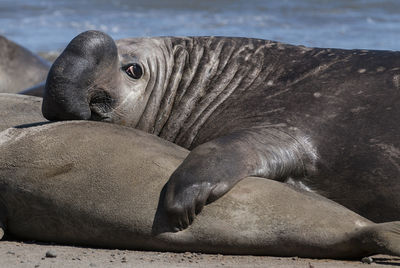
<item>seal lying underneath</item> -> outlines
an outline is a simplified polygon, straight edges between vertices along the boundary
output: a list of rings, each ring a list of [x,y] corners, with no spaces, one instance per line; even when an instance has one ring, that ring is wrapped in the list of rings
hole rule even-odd
[[[40,122],[46,121],[42,115],[40,109],[42,102],[42,98],[17,94],[0,93],[0,132],[10,127],[27,124],[34,124]]]
[[[400,255],[400,222],[376,224],[333,202],[315,194],[303,192],[281,183],[258,178],[247,178],[240,182],[227,194],[207,207],[187,230],[175,233],[169,232],[162,209],[165,191],[163,187],[171,174],[187,155],[188,151],[164,140],[140,131],[101,123],[76,121],[58,123],[28,128],[10,128],[0,134],[0,219],[5,232],[21,238],[81,245],[169,251],[192,251],[235,254],[253,254],[334,258],[357,257],[378,253]]]
[[[0,35],[0,93],[16,93],[31,87],[39,90],[34,91],[26,90],[25,94],[42,96],[43,86],[36,86],[40,83],[45,81],[50,67],[50,64],[43,59],[29,51],[23,47]]]
[[[167,185],[165,203],[172,225],[180,229],[188,226],[205,204],[219,198],[244,177],[257,176],[280,181],[290,181],[334,200],[370,219],[379,222],[399,219],[400,211],[400,66],[400,52],[308,48],[255,39],[214,37],[185,37],[136,38],[114,41],[103,32],[89,31],[75,37],[52,66],[47,80],[42,110],[45,117],[50,120],[83,119],[100,120],[134,127],[157,135],[169,141],[193,150],[172,175]]]

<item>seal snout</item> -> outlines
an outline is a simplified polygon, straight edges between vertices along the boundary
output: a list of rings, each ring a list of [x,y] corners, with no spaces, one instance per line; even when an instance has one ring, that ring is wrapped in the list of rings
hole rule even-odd
[[[88,31],[80,34],[71,41],[63,52],[52,65],[47,78],[43,100],[42,111],[44,117],[50,120],[102,120],[104,116],[111,108],[113,101],[110,95],[104,90],[97,91],[93,94],[88,92],[93,90],[99,78],[109,75],[105,71],[109,70],[110,66],[114,66],[114,64],[118,58],[118,54],[116,45],[112,38],[106,34],[98,31]]]
[[[99,89],[90,94],[89,101],[89,106],[91,111],[91,115],[90,120],[100,121],[106,120],[110,117],[106,115],[111,112],[113,110],[114,102],[115,104],[115,99],[106,91],[102,89]]]

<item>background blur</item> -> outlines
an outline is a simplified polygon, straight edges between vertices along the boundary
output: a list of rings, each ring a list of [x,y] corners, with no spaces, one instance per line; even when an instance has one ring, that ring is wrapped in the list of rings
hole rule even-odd
[[[106,32],[116,39],[127,37],[170,35],[213,35],[255,37],[308,46],[322,47],[380,49],[400,50],[400,0],[394,0],[278,0],[267,1],[257,0],[144,0],[138,1],[126,0],[0,0],[0,33],[36,52],[60,50],[77,34],[88,29],[98,29]]]

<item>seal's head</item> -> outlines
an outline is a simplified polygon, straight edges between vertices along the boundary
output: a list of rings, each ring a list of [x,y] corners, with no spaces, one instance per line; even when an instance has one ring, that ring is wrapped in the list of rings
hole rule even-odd
[[[136,126],[144,111],[152,91],[162,83],[159,76],[160,71],[157,69],[163,64],[154,59],[161,57],[165,51],[157,40],[148,38],[140,38],[119,41],[122,45],[117,45],[111,37],[104,33],[97,31],[88,31],[80,34],[72,40],[50,69],[46,83],[42,109],[43,115],[50,120],[73,120],[77,119],[106,121],[131,126]]]

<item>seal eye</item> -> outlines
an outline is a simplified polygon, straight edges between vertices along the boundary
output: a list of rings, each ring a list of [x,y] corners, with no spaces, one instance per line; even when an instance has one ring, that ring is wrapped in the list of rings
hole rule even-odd
[[[133,78],[134,79],[138,79],[142,77],[143,73],[143,71],[140,65],[135,63],[131,64],[130,64],[124,67],[126,74]]]

